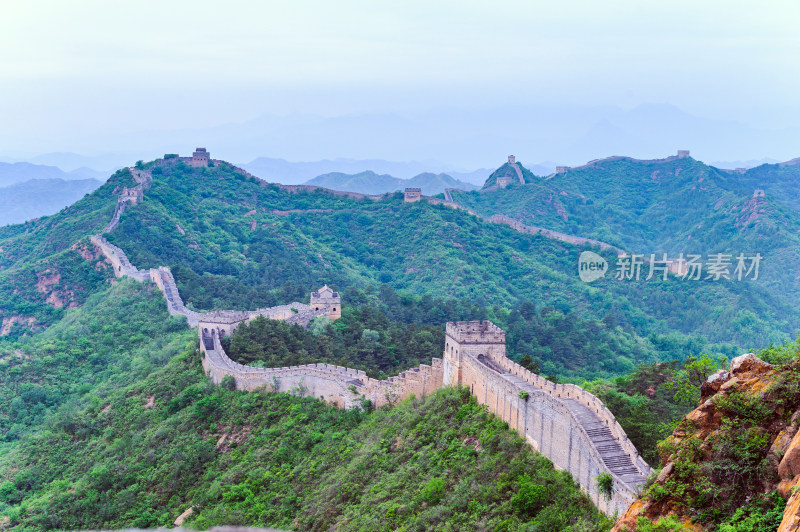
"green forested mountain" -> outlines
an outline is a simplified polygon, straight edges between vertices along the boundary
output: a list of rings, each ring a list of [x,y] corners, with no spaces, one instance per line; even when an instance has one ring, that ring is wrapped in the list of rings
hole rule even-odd
[[[713,250],[762,251],[764,282],[618,282],[608,278],[587,285],[578,279],[577,258],[586,247],[521,232],[444,205],[403,202],[401,193],[380,200],[356,199],[325,190],[309,191],[265,183],[219,163],[212,168],[153,167],[153,182],[139,205],[129,205],[108,240],[122,248],[136,267],[170,266],[187,306],[200,310],[228,308],[249,309],[307,299],[309,290],[327,283],[343,294],[343,317],[333,324],[315,323],[310,330],[258,319],[229,339],[230,355],[245,364],[278,365],[321,361],[360,368],[377,377],[392,375],[441,354],[445,321],[489,318],[507,331],[509,356],[549,378],[581,381],[608,404],[645,456],[691,401],[693,389],[716,363],[713,357],[728,357],[785,339],[799,326],[789,254],[796,250],[795,205],[776,196],[791,193],[791,167],[769,167],[734,176],[686,159],[660,165],[622,160],[599,164],[545,180],[521,168],[526,183],[495,191],[454,194],[457,201],[482,214],[507,214],[529,224],[606,241],[637,252],[681,252],[679,242],[722,243]],[[544,529],[596,530],[609,527],[571,482],[457,389],[387,410],[339,412],[312,399],[242,393],[213,386],[201,375],[195,336],[182,319],[168,317],[161,293],[152,285],[117,279],[87,239],[109,223],[120,188],[135,185],[129,170],[121,170],[96,191],[53,216],[0,229],[0,494],[0,513],[21,529],[164,526],[189,507],[195,507],[194,525],[251,524],[317,529],[426,529],[449,520],[462,529],[517,529],[530,522]],[[764,181],[765,197],[753,198],[752,184]],[[663,221],[668,229],[644,230],[647,221]]]
[[[224,167],[199,170],[180,166],[165,168],[156,177],[144,203],[128,210],[109,240],[124,249],[138,267],[171,266],[186,303],[197,308],[252,308],[302,297],[311,286],[328,283],[341,290],[349,286],[382,283],[419,295],[470,300],[482,306],[512,307],[529,300],[540,309],[550,305],[563,312],[600,320],[611,313],[616,323],[640,335],[679,333],[746,346],[757,346],[786,339],[800,323],[784,288],[765,282],[616,282],[607,278],[588,286],[577,277],[577,260],[582,248],[534,235],[522,234],[505,226],[485,222],[460,210],[424,202],[404,204],[399,194],[384,200],[351,199],[322,191],[299,192],[249,178]],[[513,195],[538,185],[522,185],[487,194]],[[769,278],[767,264],[775,258],[771,255],[765,259],[764,279]],[[751,231],[762,231],[761,223]],[[481,201],[485,196],[473,193]]]

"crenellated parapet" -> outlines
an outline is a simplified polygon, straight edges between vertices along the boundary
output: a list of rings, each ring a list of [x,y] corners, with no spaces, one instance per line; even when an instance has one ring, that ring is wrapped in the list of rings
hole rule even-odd
[[[637,498],[639,486],[643,484],[651,470],[640,456],[611,413],[599,399],[577,386],[570,384],[556,384],[533,373],[507,358],[504,332],[489,321],[447,323],[442,375],[443,385],[460,385],[468,387],[477,400],[516,430],[536,449],[552,460],[557,467],[567,470],[590,496],[598,507],[608,514],[623,512]],[[614,482],[614,494],[609,500],[600,494],[596,479],[601,472],[610,474]]]
[[[442,386],[459,385],[467,387],[477,400],[519,433],[530,445],[553,461],[555,466],[568,471],[601,510],[608,514],[623,513],[635,499],[650,470],[613,415],[597,397],[573,384],[556,384],[529,371],[506,357],[506,332],[490,321],[447,322],[443,357],[383,380],[369,378],[364,371],[325,364],[313,364],[276,368],[260,368],[242,365],[230,359],[221,344],[221,338],[231,335],[239,325],[261,316],[306,326],[315,317],[324,315],[334,320],[341,315],[341,297],[327,286],[310,294],[310,304],[295,303],[250,311],[226,310],[198,312],[185,307],[169,267],[140,270],[132,265],[123,251],[98,234],[89,238],[111,262],[116,277],[129,276],[137,281],[153,281],[165,296],[169,313],[186,317],[190,326],[197,326],[204,371],[213,382],[220,383],[229,376],[237,389],[279,391],[318,398],[344,408],[356,406],[367,400],[377,407],[413,396],[427,396]],[[610,498],[600,494],[596,478],[601,473],[609,473],[613,480],[613,492]],[[130,169],[141,190],[148,186],[151,178],[149,172]],[[121,198],[106,232],[113,230],[129,200]]]
[[[469,321],[449,322],[446,325],[446,335],[460,343],[476,343],[483,344],[492,343],[505,344],[506,340],[505,331],[490,321],[486,320]]]

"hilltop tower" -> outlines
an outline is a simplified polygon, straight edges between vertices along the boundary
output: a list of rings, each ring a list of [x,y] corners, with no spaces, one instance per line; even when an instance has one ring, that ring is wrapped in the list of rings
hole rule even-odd
[[[479,360],[483,359],[496,360],[506,357],[506,344],[505,331],[486,319],[486,321],[450,322],[446,323],[446,341],[443,362],[443,385],[454,385],[472,381],[469,375],[463,374],[470,369],[463,366],[464,354],[469,354]]]
[[[677,158],[681,159],[684,158],[689,158],[690,156],[690,151],[688,150],[678,150],[677,153]]]
[[[120,195],[123,201],[127,201],[133,205],[137,204],[142,201],[143,197],[143,191],[141,186],[129,188],[124,186]]]
[[[189,164],[193,167],[207,167],[210,159],[210,153],[206,149],[202,147],[198,147],[193,154]]]
[[[515,164],[515,156],[513,155],[509,155],[508,158],[508,163],[511,164]]]
[[[404,202],[415,202],[421,200],[421,188],[405,188],[404,193]]]
[[[341,317],[341,298],[339,293],[334,291],[325,284],[322,288],[315,292],[312,292],[310,296],[310,307],[315,311],[327,309],[327,316],[334,321]]]

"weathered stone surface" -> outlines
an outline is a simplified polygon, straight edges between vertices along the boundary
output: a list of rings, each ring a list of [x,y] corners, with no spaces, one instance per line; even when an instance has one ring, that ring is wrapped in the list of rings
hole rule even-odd
[[[717,392],[722,385],[727,381],[730,376],[729,372],[725,370],[720,370],[711,375],[701,387],[701,400],[703,400]]]
[[[734,375],[747,372],[760,373],[772,369],[772,365],[760,359],[753,353],[748,353],[732,359],[730,367],[730,373]]]
[[[174,526],[178,527],[182,526],[182,525],[186,519],[194,513],[194,508],[190,507],[178,516],[175,520],[173,524]]]
[[[778,469],[779,476],[783,479],[789,479],[794,477],[800,473],[800,432],[796,432],[788,446],[786,446],[784,455],[780,462]]]
[[[787,505],[784,511],[783,518],[777,532],[795,532],[800,530],[800,490],[791,496],[787,502]]]

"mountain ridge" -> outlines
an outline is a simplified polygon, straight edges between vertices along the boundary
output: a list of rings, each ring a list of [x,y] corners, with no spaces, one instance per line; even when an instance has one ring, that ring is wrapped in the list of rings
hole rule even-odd
[[[476,190],[476,186],[456,179],[445,173],[435,174],[427,172],[419,174],[409,179],[402,179],[386,174],[379,175],[371,171],[367,171],[356,174],[347,174],[336,172],[320,175],[304,183],[304,185],[319,186],[334,190],[349,191],[367,194],[379,194],[400,191],[406,188],[420,188],[423,195],[431,196],[443,193],[446,188],[457,188],[463,190]]]

